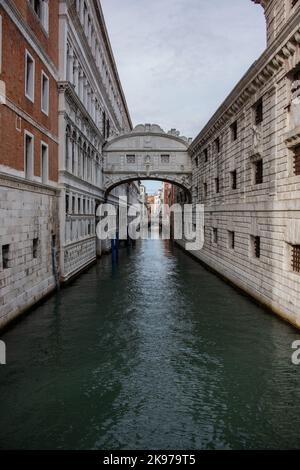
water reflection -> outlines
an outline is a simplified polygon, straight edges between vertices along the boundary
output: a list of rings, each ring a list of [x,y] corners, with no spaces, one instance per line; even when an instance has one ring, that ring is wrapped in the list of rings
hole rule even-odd
[[[8,353],[8,365],[0,368],[1,417],[0,432],[0,448],[68,449],[113,448],[192,449],[295,448],[299,447],[300,416],[298,409],[300,390],[300,369],[291,364],[291,342],[300,337],[294,330],[248,300],[167,241],[144,241],[133,248],[120,250],[118,264],[112,267],[111,258],[107,257],[65,289],[39,307],[4,335]]]

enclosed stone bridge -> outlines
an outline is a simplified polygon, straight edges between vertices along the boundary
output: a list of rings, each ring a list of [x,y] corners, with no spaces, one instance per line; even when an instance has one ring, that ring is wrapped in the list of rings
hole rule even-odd
[[[180,136],[178,131],[174,129],[166,133],[156,124],[137,125],[132,132],[120,135],[110,139],[104,147],[104,161],[105,189],[107,194],[114,188],[119,185],[135,180],[157,180],[169,182],[180,187],[190,194],[192,182],[192,169],[191,158],[188,152],[188,147],[192,141],[184,137]]]

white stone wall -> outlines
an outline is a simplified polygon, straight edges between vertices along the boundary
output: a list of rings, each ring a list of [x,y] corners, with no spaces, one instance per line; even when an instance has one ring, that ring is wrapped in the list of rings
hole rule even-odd
[[[300,245],[300,176],[293,174],[293,150],[300,141],[300,131],[291,115],[293,73],[300,64],[300,48],[299,43],[300,15],[298,9],[298,17],[287,23],[285,37],[274,38],[272,45],[249,71],[194,141],[190,149],[193,161],[193,201],[205,204],[205,245],[201,251],[194,253],[198,258],[292,323],[300,327],[300,274],[292,271],[291,245]],[[263,163],[263,182],[255,185],[255,163],[261,159]],[[255,106],[261,98],[263,105],[263,119],[261,123],[255,123]],[[252,239],[255,235],[260,237],[261,256],[257,259],[253,254]],[[235,232],[235,246],[233,251],[229,242],[229,231]],[[237,139],[233,141],[231,126],[237,121]],[[237,189],[232,189],[232,174],[236,170]],[[214,243],[213,228],[218,229],[218,242]],[[216,179],[219,179],[219,194],[216,190]],[[216,139],[220,140],[220,151],[217,150]],[[208,187],[205,197],[205,183]]]
[[[52,235],[56,236],[56,248],[59,249],[58,242],[58,199],[56,191],[34,183],[25,182],[20,179],[1,176],[0,181],[0,329],[20,313],[34,304],[55,288],[55,278],[53,274],[52,255]],[[2,249],[3,245],[9,245],[9,257],[7,269],[3,269]],[[37,258],[33,258],[33,240],[38,238]]]

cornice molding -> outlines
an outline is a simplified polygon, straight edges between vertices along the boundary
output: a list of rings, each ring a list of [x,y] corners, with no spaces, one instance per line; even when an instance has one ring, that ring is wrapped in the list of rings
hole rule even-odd
[[[58,87],[59,93],[64,93],[67,100],[71,101],[75,106],[81,113],[90,126],[97,135],[99,139],[99,143],[103,145],[104,140],[101,132],[81,101],[78,96],[73,86],[67,81],[58,81]],[[66,111],[65,114],[70,121],[72,120]],[[76,126],[76,123],[73,124]]]

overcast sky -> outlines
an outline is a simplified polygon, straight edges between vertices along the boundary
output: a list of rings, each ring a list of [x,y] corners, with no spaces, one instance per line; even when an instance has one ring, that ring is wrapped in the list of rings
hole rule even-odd
[[[101,0],[108,30],[123,87],[134,126],[140,123],[158,123],[165,131],[175,127],[188,137],[195,137],[242,76],[263,51],[265,47],[265,22],[262,8],[249,0]]]

